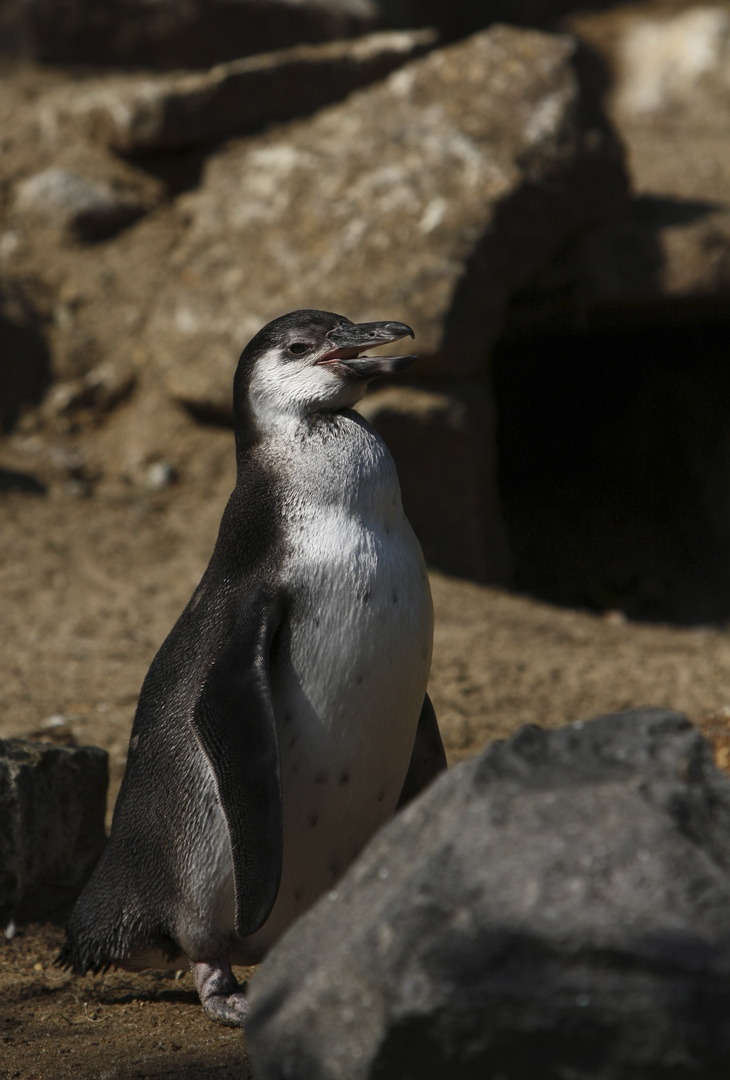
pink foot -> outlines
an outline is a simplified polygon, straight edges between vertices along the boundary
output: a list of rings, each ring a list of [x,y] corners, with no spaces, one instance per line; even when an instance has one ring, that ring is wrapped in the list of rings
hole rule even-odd
[[[244,991],[239,985],[227,960],[208,962],[191,962],[190,966],[204,1011],[208,1017],[227,1026],[242,1027],[248,1010],[248,1003]]]

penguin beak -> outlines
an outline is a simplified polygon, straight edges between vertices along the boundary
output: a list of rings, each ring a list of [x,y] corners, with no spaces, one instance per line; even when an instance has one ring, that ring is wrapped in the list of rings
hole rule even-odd
[[[417,359],[416,355],[392,356],[371,356],[361,355],[368,350],[384,344],[388,344],[407,336],[414,337],[414,331],[407,324],[396,322],[373,322],[358,324],[345,324],[328,332],[327,337],[333,348],[317,359],[317,365],[335,365],[339,369],[345,368],[347,373],[359,378],[369,378],[403,371]]]

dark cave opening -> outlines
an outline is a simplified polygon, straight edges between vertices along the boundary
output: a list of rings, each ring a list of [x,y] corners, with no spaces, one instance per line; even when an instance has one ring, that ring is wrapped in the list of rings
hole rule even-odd
[[[498,483],[514,561],[515,589],[554,603],[597,610],[620,609],[630,618],[690,625],[730,619],[730,309],[724,316],[699,324],[610,327],[607,323],[578,332],[504,337],[493,354],[493,375],[498,421]]]

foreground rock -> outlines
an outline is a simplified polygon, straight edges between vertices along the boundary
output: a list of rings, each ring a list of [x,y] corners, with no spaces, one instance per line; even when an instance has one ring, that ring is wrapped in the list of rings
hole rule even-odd
[[[107,753],[96,747],[63,747],[12,739],[0,741],[0,926],[6,927],[11,920],[32,919],[58,914],[75,899],[91,873],[105,843],[104,819],[108,778]]]
[[[170,265],[167,283],[148,323],[156,364],[174,397],[197,408],[230,410],[231,363],[245,341],[265,323],[285,310],[312,307],[344,312],[355,321],[382,318],[388,312],[415,327],[421,374],[428,369],[460,376],[478,371],[498,330],[506,300],[579,229],[618,210],[627,194],[620,147],[577,74],[573,39],[498,27],[405,66],[378,85],[351,95],[347,101],[269,137],[235,143],[210,160],[201,189],[180,200],[191,224]]]
[[[119,76],[73,85],[60,94],[56,91],[39,105],[45,128],[73,126],[122,153],[182,148],[214,142],[232,134],[261,129],[270,123],[305,115],[342,98],[354,89],[383,78],[396,68],[426,51],[436,40],[432,30],[373,34],[359,39],[289,49],[219,65],[206,73]]]
[[[479,759],[455,767],[381,833],[337,887],[283,937],[253,981],[248,1035],[257,1078],[418,1080],[496,1076],[525,1080],[569,1076],[575,1080],[630,1080],[724,1075],[730,1064],[730,782],[714,768],[710,747],[680,714],[650,709],[612,715],[550,732],[525,727],[506,743],[492,744]]]

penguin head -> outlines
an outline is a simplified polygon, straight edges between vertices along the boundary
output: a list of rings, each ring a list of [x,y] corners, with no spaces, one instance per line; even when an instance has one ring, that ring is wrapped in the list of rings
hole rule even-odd
[[[240,359],[234,383],[234,406],[241,407],[245,395],[259,425],[265,426],[280,417],[302,417],[322,411],[335,411],[352,406],[364,396],[369,381],[376,376],[402,371],[413,363],[415,356],[367,356],[367,350],[414,335],[411,327],[399,322],[376,322],[356,324],[337,314],[313,310],[299,310],[280,317],[263,327],[246,347]]]

